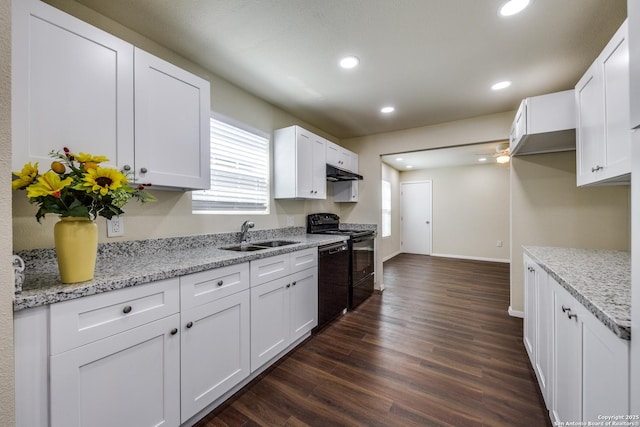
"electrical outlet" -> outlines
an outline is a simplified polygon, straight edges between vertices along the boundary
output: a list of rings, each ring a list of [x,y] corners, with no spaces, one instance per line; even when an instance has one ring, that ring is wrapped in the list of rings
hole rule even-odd
[[[111,219],[107,219],[107,237],[115,237],[124,236],[124,222],[122,217],[115,216]]]
[[[498,247],[502,247],[503,245],[503,241],[499,240],[497,240],[496,246]]]
[[[286,217],[286,226],[289,227],[293,227],[294,225],[294,217],[289,215],[287,216]]]

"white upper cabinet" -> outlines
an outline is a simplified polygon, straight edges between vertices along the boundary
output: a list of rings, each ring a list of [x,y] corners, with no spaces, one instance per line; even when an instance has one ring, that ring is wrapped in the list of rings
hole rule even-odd
[[[159,186],[182,187],[186,189],[208,189],[210,184],[210,158],[209,154],[210,140],[209,124],[210,96],[209,83],[202,79],[148,53],[136,48],[135,53],[135,176],[138,181],[149,182]]]
[[[341,169],[353,172],[357,172],[357,163],[356,154],[332,142],[327,141],[326,157],[326,163]]]
[[[111,166],[133,165],[134,153],[133,46],[111,35],[46,4],[35,0],[13,1],[12,85],[13,170],[20,170],[26,162],[40,162],[40,170],[47,170],[52,159],[48,155],[50,151],[68,147],[75,153],[81,151],[109,157]]]
[[[630,171],[630,147],[631,137],[629,104],[629,50],[627,24],[626,20],[575,87],[577,114],[577,182],[578,186],[601,183],[628,183]]]
[[[510,151],[512,155],[532,154],[575,150],[575,105],[573,89],[560,92],[527,98],[522,101],[517,112],[512,125],[510,137]]]
[[[37,0],[13,1],[12,84],[13,170],[20,170],[26,162],[40,162],[40,171],[48,169],[50,163],[49,152],[67,147],[74,153],[83,152],[105,156],[110,159],[109,165],[133,175],[135,182],[150,182],[158,187],[189,189],[209,188],[209,85],[206,81],[136,48],[117,38],[74,17]]]
[[[629,59],[630,69],[630,76],[636,76],[630,79],[630,104],[631,108],[630,115],[630,122],[631,128],[635,128],[640,127],[640,80],[637,76],[640,76],[640,3],[634,0],[628,0],[627,5],[628,17],[629,49],[630,55]]]
[[[296,198],[305,199],[326,199],[326,140],[298,126],[292,126],[287,128],[279,129],[274,132],[274,197],[278,199]]]

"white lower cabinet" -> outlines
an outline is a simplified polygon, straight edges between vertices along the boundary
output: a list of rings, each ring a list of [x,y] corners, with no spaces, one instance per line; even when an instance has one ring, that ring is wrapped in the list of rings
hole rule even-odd
[[[200,413],[209,411],[259,373],[251,374],[258,368],[274,361],[309,333],[317,324],[317,247],[151,283],[15,312],[15,328],[16,426],[23,427],[129,426],[133,427],[193,425]]]
[[[251,262],[251,276],[256,277],[258,271],[265,271],[265,265],[281,266],[286,265],[284,269],[278,268],[277,278],[267,274],[262,281],[251,282],[251,371],[253,372],[267,363],[297,340],[311,331],[317,324],[317,247],[292,253]],[[267,281],[266,277],[273,280]]]
[[[538,264],[525,256],[525,325],[524,342],[537,378],[539,386],[553,422],[557,425],[569,422],[602,422],[602,416],[629,414],[629,341],[621,339],[611,331]],[[535,315],[529,315],[531,309]]]
[[[181,379],[181,421],[185,422],[250,375],[250,307],[249,284],[249,263],[243,263],[181,277]]]
[[[153,283],[54,304],[50,309],[50,413],[52,427],[99,426],[177,426],[180,418],[179,397],[180,390],[179,377],[180,356],[178,279],[170,279]]]
[[[178,426],[180,416],[179,399],[180,387],[179,380],[180,338],[176,335],[179,324],[179,314],[170,316],[50,357],[51,379],[51,427],[89,426],[96,427],[129,426],[133,427],[156,426]]]

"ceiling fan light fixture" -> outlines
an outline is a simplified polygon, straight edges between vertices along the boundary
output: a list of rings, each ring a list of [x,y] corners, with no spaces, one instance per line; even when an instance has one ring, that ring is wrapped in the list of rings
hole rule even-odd
[[[499,10],[499,15],[506,17],[514,15],[520,12],[526,8],[531,2],[531,0],[510,0],[502,5]]]
[[[339,61],[339,65],[343,68],[348,69],[356,68],[354,67],[358,66],[360,61],[358,57],[354,56],[348,56],[343,58]]]
[[[510,81],[502,81],[497,83],[496,83],[493,85],[491,87],[492,90],[496,91],[504,89],[510,86],[511,86],[512,82]]]

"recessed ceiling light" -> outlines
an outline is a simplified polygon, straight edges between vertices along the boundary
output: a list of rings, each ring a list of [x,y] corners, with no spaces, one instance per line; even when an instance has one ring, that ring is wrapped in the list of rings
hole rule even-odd
[[[409,169],[413,168],[413,166],[411,165],[407,165],[406,168]]]
[[[353,68],[359,65],[359,58],[355,56],[348,56],[343,58],[342,58],[339,63],[342,68],[349,69]]]
[[[478,158],[478,160],[479,162],[483,162],[487,161],[487,158],[485,157],[482,157]]]
[[[496,160],[497,162],[502,164],[507,163],[510,161],[510,156],[506,155],[501,155],[496,158]]]
[[[398,161],[402,161],[403,159],[404,158],[399,157],[394,160]]]
[[[380,111],[383,113],[387,114],[392,112],[395,111],[395,108],[391,106],[385,106],[387,107],[383,107]]]
[[[510,86],[513,83],[510,81],[500,81],[502,82],[495,83],[495,84],[491,86],[491,89],[495,91],[504,89]]]
[[[510,0],[501,6],[498,13],[502,16],[511,16],[516,14],[520,12],[526,8],[530,4],[531,0]]]

